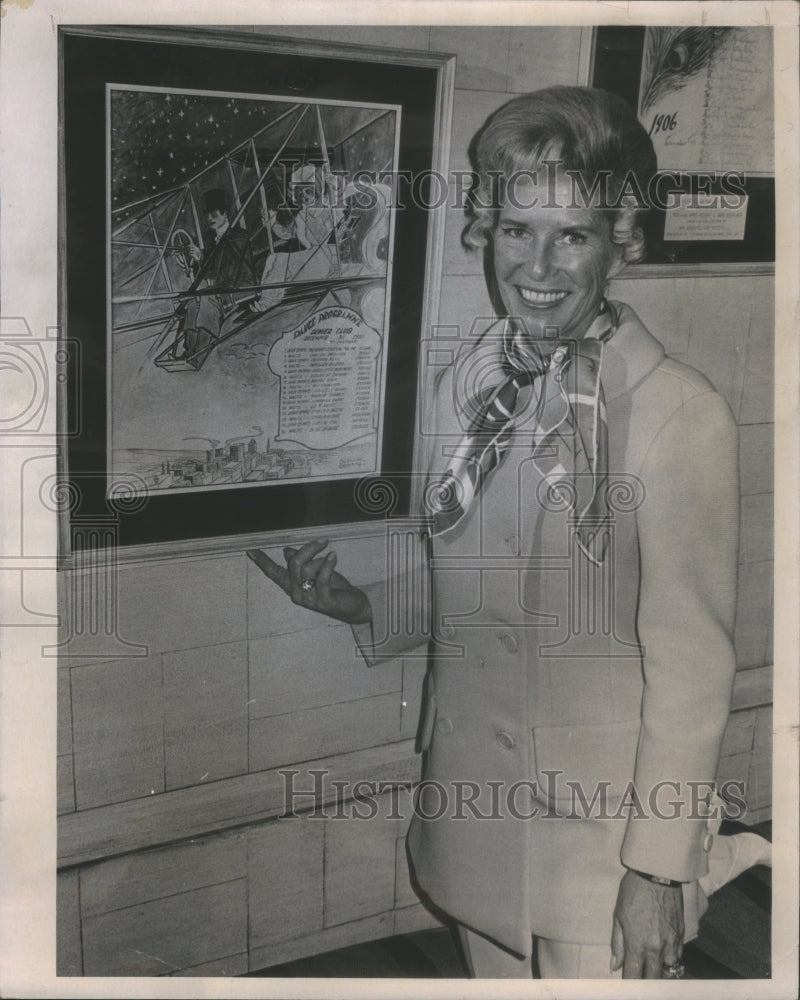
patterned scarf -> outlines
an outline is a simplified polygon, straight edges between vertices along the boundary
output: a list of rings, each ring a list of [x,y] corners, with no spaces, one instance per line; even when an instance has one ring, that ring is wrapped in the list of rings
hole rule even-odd
[[[516,413],[520,391],[527,386],[533,387],[531,403],[533,407],[532,460],[552,491],[571,508],[578,544],[591,561],[600,565],[606,555],[608,511],[606,496],[608,473],[607,434],[604,397],[600,378],[604,343],[615,333],[617,321],[613,307],[604,300],[597,317],[581,341],[528,341],[507,320],[503,336],[505,381],[473,405],[477,414],[455,452],[443,477],[425,494],[432,519],[431,535],[445,534],[459,524],[492,473],[503,459],[522,416],[531,413],[528,405]]]

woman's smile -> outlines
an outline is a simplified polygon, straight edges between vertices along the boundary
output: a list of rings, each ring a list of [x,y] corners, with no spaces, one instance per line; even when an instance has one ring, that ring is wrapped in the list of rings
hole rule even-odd
[[[515,288],[526,303],[535,307],[547,308],[563,300],[569,293],[566,291],[542,291],[519,285]]]

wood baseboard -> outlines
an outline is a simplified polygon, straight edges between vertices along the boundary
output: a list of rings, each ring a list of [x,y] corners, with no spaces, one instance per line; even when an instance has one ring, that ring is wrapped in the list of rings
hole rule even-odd
[[[415,753],[413,739],[257,773],[59,816],[57,867],[65,868],[276,818],[286,813],[286,771],[296,771],[295,786],[298,791],[313,788],[313,771],[325,771],[321,796],[306,795],[296,803],[296,813],[310,811],[320,804],[333,803],[336,798],[335,780],[353,785],[360,780],[374,782],[412,783],[420,779],[420,757]]]

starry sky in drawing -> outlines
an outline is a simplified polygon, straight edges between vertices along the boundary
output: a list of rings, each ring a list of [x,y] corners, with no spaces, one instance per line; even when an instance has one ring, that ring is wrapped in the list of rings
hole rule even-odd
[[[114,90],[112,94],[111,123],[111,157],[112,209],[118,209],[131,202],[183,184],[239,144],[244,142],[292,105],[264,101],[182,94]]]
[[[118,221],[125,219],[124,206],[179,187],[214,165],[238,146],[255,136],[261,149],[278,148],[304,108],[291,101],[165,92],[111,89],[110,137],[111,206]],[[358,132],[358,143],[382,147],[382,159],[390,161],[393,142],[394,115],[386,115],[379,110],[340,105],[321,108],[326,143],[330,150]],[[321,149],[315,106],[311,106],[291,137],[291,147],[302,149],[307,156],[320,157]],[[381,127],[378,132],[364,126],[382,116],[391,128]]]

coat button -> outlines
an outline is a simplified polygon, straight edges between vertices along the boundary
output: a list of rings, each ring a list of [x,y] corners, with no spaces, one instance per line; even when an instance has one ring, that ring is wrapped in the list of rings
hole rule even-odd
[[[707,833],[704,838],[702,844],[704,852],[709,853],[711,850],[713,844],[714,838],[713,834]]]
[[[498,638],[506,651],[512,654],[518,652],[518,643],[515,637],[509,633],[503,633]]]
[[[508,750],[513,749],[515,742],[513,737],[508,733],[504,731],[501,731],[496,734],[496,739],[501,748]]]
[[[454,729],[454,726],[450,718],[443,717],[437,720],[437,728],[440,733],[447,735],[452,733]]]

